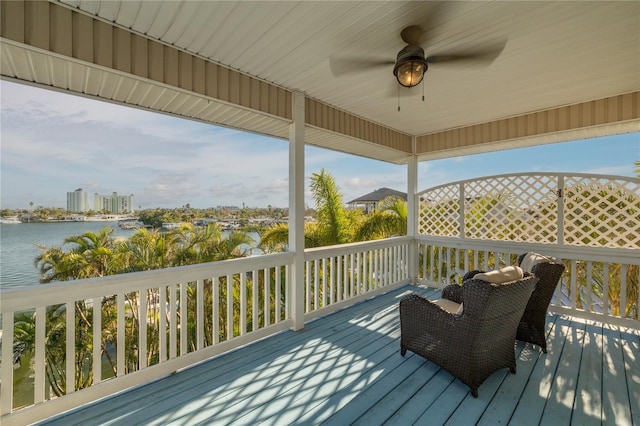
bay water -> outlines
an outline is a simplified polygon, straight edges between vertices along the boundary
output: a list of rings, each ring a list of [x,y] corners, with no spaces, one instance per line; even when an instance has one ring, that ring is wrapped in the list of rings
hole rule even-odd
[[[75,246],[74,244],[63,245],[65,238],[75,235],[80,235],[86,232],[99,232],[103,227],[108,226],[115,230],[113,236],[120,237],[131,237],[137,230],[119,228],[117,221],[86,221],[84,222],[59,222],[8,224],[0,224],[0,289],[23,286],[38,285],[40,276],[39,271],[34,264],[35,259],[40,253],[39,245],[48,247],[55,246],[68,250]],[[259,235],[254,232],[249,232],[249,236],[254,240],[254,244],[245,248],[252,254],[260,254],[260,250],[255,248],[259,240]],[[224,236],[227,231],[222,231]]]
[[[114,236],[128,237],[134,234],[135,230],[119,229],[117,222],[101,221],[87,222],[59,222],[8,224],[0,224],[0,288],[6,288],[39,284],[39,272],[34,264],[34,260],[40,253],[39,245],[48,247],[57,246],[67,250],[74,246],[73,244],[63,245],[65,238],[75,235],[80,235],[86,232],[98,232],[107,225],[114,230]]]

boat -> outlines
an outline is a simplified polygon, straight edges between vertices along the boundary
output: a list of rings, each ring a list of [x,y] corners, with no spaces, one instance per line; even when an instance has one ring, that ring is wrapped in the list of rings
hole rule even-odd
[[[20,219],[16,216],[10,216],[12,217],[6,216],[8,217],[4,217],[0,218],[0,224],[20,224],[22,223]]]

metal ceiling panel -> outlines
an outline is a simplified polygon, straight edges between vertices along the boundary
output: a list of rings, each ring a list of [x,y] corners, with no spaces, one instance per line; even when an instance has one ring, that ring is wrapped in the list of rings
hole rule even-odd
[[[3,43],[2,75],[185,116],[257,132],[286,137],[288,120],[270,116],[279,113],[291,91],[302,91],[308,98],[405,135],[425,136],[480,124],[639,91],[640,85],[640,2],[592,1],[474,2],[232,1],[97,1],[61,0],[49,4],[66,6],[82,13],[83,26],[99,20],[116,25],[116,29],[100,21],[96,39],[79,41],[82,63],[46,50],[45,41],[55,42],[58,34],[54,23],[36,43],[23,41],[34,34],[15,25],[4,31],[14,43]],[[399,88],[392,73],[394,57],[405,44],[399,36],[402,29],[415,23],[424,27],[426,40],[422,45],[428,55],[472,51],[506,41],[502,54],[489,66],[437,63],[430,65],[422,85],[412,89]],[[319,145],[385,159],[402,162],[403,155],[365,143],[352,145],[351,139],[315,129],[309,140]],[[171,47],[200,56],[193,61],[193,80],[204,86],[203,74],[222,89],[234,86],[224,98],[216,91],[204,105],[205,92],[180,86],[182,68],[170,61],[193,60]],[[125,65],[109,69],[111,41],[115,45],[130,36],[123,28],[145,37],[140,45],[153,45],[148,57],[138,61],[135,52],[118,52]],[[349,74],[333,76],[329,62],[343,58],[389,61],[390,65],[379,67],[365,65]],[[255,111],[249,101],[260,92],[259,102],[275,102],[276,110]],[[202,57],[240,72],[205,69]],[[134,78],[126,68],[128,58],[143,69]],[[19,6],[3,4],[4,9],[20,15]],[[237,87],[252,87],[263,84],[258,91],[244,92]],[[161,66],[167,67],[171,80],[163,81]],[[24,49],[17,46],[21,41],[30,46]],[[109,41],[110,33],[122,37]],[[271,96],[272,89],[281,93]]]
[[[301,91],[312,98],[405,133],[420,135],[573,103],[634,91],[640,89],[640,21],[640,2],[483,2],[388,2],[188,1],[172,2],[150,1],[103,1],[81,2],[64,0],[65,3],[135,31],[288,89]],[[465,65],[432,64],[424,79],[425,102],[421,101],[422,87],[398,90],[391,67],[375,68],[365,66],[359,71],[337,78],[332,75],[329,65],[330,58],[345,56],[393,61],[404,44],[399,36],[401,29],[411,24],[430,25],[425,29],[428,42],[424,45],[427,55],[478,49],[506,39],[506,46],[501,55],[488,67]]]

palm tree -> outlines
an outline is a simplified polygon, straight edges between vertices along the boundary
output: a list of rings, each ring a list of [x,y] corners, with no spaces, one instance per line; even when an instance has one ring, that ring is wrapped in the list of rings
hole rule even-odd
[[[306,223],[304,227],[305,241],[305,247],[308,248],[347,243],[353,241],[353,225],[357,223],[358,215],[347,211],[344,206],[343,197],[332,176],[323,169],[318,173],[312,173],[310,187],[316,204],[317,222],[313,223]],[[265,252],[280,251],[285,250],[288,244],[288,224],[275,224],[268,228],[261,236],[261,247]]]
[[[365,241],[386,238],[393,236],[406,235],[407,230],[408,210],[408,205],[406,201],[393,195],[380,201],[374,213],[363,220],[358,228],[355,237],[356,241]]]
[[[351,234],[349,217],[344,207],[343,198],[332,176],[322,168],[319,174],[316,173],[312,174],[310,188],[316,204],[317,219],[318,227],[321,231],[319,235],[322,240],[323,245],[343,244],[351,241]]]

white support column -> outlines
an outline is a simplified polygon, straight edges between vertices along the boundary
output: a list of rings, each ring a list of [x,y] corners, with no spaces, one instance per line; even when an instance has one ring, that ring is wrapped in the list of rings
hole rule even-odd
[[[414,238],[417,234],[418,224],[418,202],[417,198],[418,172],[418,164],[416,150],[416,137],[412,135],[412,155],[408,161],[407,178],[407,197],[408,207],[407,230],[407,235]],[[409,244],[408,263],[408,270],[410,282],[417,283],[418,272],[417,268],[418,264],[417,242],[414,240]]]
[[[293,321],[293,330],[301,330],[304,326],[304,218],[305,206],[304,187],[305,109],[305,98],[302,93],[294,92],[292,101],[292,115],[293,121],[289,129],[289,251],[294,252],[294,259],[292,267],[291,280],[290,304],[291,310],[290,314]]]

